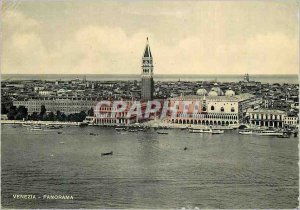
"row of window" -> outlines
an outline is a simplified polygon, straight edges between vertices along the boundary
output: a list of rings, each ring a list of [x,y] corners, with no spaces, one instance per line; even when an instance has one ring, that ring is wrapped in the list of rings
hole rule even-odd
[[[203,112],[207,111],[207,109],[204,105],[204,107],[202,107],[202,111],[205,111]],[[215,109],[214,105],[213,107],[212,105],[210,108],[211,111],[214,111]],[[226,111],[225,110],[224,107],[221,107],[220,110],[222,112]],[[233,106],[231,109],[231,112],[235,112],[235,108]],[[185,105],[185,106],[186,111],[189,107],[188,105]],[[200,109],[199,108],[196,104],[195,109],[196,110]]]
[[[216,109],[214,108],[216,107],[212,106],[210,107],[211,111],[214,111]],[[221,107],[220,110],[222,112],[226,111],[225,110],[224,107]],[[233,107],[229,110],[231,110],[231,112],[235,112],[235,108]]]
[[[199,115],[195,114],[195,115],[184,114],[181,114],[177,115],[178,117],[185,118],[198,118],[213,119],[238,119],[238,116],[234,115],[208,115],[210,116],[206,115]]]
[[[278,116],[279,116],[279,120],[283,119],[282,118],[282,115],[267,115],[261,114],[256,114],[256,117],[255,114],[252,114],[251,117],[252,119],[256,119],[254,118],[259,119],[265,119],[269,120],[267,119],[273,120],[271,119],[276,120],[278,119]]]

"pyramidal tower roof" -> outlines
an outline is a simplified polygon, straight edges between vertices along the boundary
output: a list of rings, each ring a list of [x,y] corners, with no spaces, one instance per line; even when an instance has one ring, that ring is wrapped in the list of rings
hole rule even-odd
[[[149,43],[148,38],[147,36],[147,41],[145,50],[143,58],[144,57],[150,57],[148,58],[152,57],[152,56]]]

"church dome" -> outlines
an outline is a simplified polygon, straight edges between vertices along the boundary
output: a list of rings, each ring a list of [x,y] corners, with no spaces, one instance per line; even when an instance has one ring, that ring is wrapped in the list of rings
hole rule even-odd
[[[218,96],[224,95],[223,91],[218,87],[214,87],[210,90],[216,92]]]
[[[215,91],[211,90],[208,94],[208,96],[218,96],[218,93]]]
[[[207,90],[203,88],[201,88],[197,90],[196,94],[202,96],[206,95],[207,94]]]
[[[235,94],[236,93],[232,90],[230,89],[226,91],[225,94],[227,96],[234,96]]]

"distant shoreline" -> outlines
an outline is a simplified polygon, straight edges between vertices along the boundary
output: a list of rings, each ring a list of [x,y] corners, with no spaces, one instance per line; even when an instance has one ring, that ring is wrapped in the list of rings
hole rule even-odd
[[[65,81],[68,80],[81,79],[79,80],[85,79],[88,81],[115,81],[126,80],[131,81],[136,80],[140,80],[140,74],[2,74],[1,81],[35,80],[47,80],[52,81],[61,80]],[[157,81],[192,81],[205,81],[228,82],[238,82],[243,80],[244,75],[238,74],[223,74],[225,75],[217,74],[154,74],[154,80]],[[299,82],[297,74],[278,74],[274,75],[264,74],[254,74],[250,76],[250,80],[259,82],[264,83],[277,83],[284,84],[282,83],[294,84],[298,84]]]

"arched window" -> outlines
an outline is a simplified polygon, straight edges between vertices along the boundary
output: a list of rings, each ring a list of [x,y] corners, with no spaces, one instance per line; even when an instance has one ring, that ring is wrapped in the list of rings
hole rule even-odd
[[[202,111],[206,111],[206,107],[204,107],[203,106]]]
[[[211,106],[211,110],[213,111],[215,109],[214,106]]]
[[[224,107],[221,107],[220,111],[223,112],[224,112]]]
[[[231,112],[235,112],[235,110],[233,106],[231,109]]]
[[[198,111],[198,105],[195,105],[194,109]]]
[[[187,105],[185,105],[185,110],[188,110],[189,106]]]

